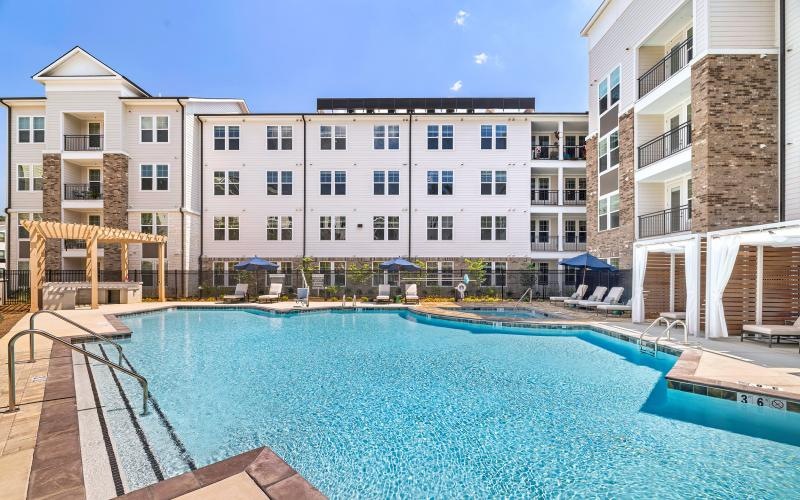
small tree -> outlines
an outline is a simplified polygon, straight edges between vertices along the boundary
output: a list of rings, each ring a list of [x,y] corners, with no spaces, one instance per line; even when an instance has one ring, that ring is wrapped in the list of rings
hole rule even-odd
[[[478,286],[482,286],[484,281],[486,277],[486,261],[480,258],[475,259],[465,258],[466,269],[468,274],[472,280],[476,281]]]
[[[369,263],[364,263],[360,265],[353,263],[348,267],[348,281],[356,287],[356,293],[361,294],[361,290],[357,287],[367,283],[371,276],[372,272],[371,267]]]
[[[315,268],[313,259],[309,257],[304,257],[301,261],[300,265],[300,269],[304,276],[305,276],[306,282],[311,283],[311,275]]]

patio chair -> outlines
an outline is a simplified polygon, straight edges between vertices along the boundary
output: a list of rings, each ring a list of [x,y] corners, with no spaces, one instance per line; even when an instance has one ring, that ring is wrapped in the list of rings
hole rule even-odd
[[[377,304],[383,302],[387,303],[390,302],[390,293],[391,289],[389,284],[381,284],[378,288],[378,293],[375,300]]]
[[[279,300],[282,290],[283,285],[280,283],[274,283],[270,285],[269,293],[267,294],[261,295],[257,298],[259,302],[274,302]]]
[[[417,284],[410,284],[406,286],[405,293],[405,303],[413,302],[419,305],[419,298],[417,294]]]
[[[595,308],[600,305],[607,304],[612,305],[617,304],[622,297],[624,291],[624,287],[613,287],[602,301],[598,301],[586,300],[578,302],[577,306],[588,309],[591,308]]]
[[[241,283],[237,284],[235,290],[233,294],[225,295],[223,297],[223,302],[229,303],[230,302],[243,301],[247,298],[248,286],[250,285]]]
[[[664,318],[671,321],[680,320],[685,320],[686,318],[686,313],[684,312],[661,312],[660,317]]]
[[[559,302],[563,303],[567,300],[583,300],[584,297],[588,290],[588,285],[582,284],[578,286],[578,287],[575,293],[570,296],[566,297],[563,296],[549,297],[550,302]]]
[[[601,301],[605,295],[608,287],[601,286],[597,286],[594,291],[589,297],[586,301]],[[568,299],[564,301],[565,306],[569,305],[576,306],[583,300],[577,299]]]
[[[309,297],[309,288],[297,288],[295,303],[295,307],[308,307]]]
[[[609,313],[615,313],[617,312],[623,315],[627,312],[632,314],[632,299],[630,299],[624,304],[601,304],[596,307],[598,314],[604,312],[606,317],[608,317]]]
[[[771,349],[773,342],[773,337],[777,339],[777,343],[780,343],[781,338],[794,339],[800,339],[800,316],[794,322],[787,320],[784,325],[743,325],[740,341],[744,341],[746,338],[754,340],[759,339],[762,337],[767,337],[769,341],[769,346]]]

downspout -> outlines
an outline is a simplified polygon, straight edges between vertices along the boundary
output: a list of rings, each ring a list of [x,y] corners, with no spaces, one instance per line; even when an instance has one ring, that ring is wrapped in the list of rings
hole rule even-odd
[[[199,117],[200,127],[200,186],[200,252],[198,258],[198,270],[202,272],[202,261],[204,253],[204,201],[203,188],[205,181],[203,169],[204,165],[204,148],[203,144],[204,140],[203,119]]]
[[[411,142],[412,132],[412,112],[409,110],[408,115],[409,124],[408,129],[408,258],[412,259],[412,232],[411,234],[412,226],[412,186],[411,182],[412,172],[412,146]]]
[[[176,99],[181,109],[181,204],[180,208],[181,220],[181,263],[180,267],[182,272],[185,271],[186,241],[185,210],[186,205],[185,190],[185,107],[180,99]]]
[[[306,248],[307,230],[306,226],[307,212],[307,124],[305,114],[302,114],[301,117],[303,121],[303,220],[302,225],[303,229],[302,250],[302,258],[306,258]]]
[[[785,121],[786,117],[785,106],[786,75],[785,66],[786,41],[785,0],[780,0],[779,31],[779,48],[780,52],[779,57],[779,124],[778,122],[779,133],[779,221],[786,221],[785,198],[786,194],[785,183],[785,146],[786,142],[785,131]]]
[[[9,245],[11,233],[11,225],[9,208],[11,205],[12,182],[11,175],[12,168],[11,164],[12,128],[11,107],[4,101],[0,98],[0,102],[7,108],[7,204],[4,210],[6,215],[6,239],[5,243],[6,251],[6,268],[9,268],[11,261],[11,245]]]

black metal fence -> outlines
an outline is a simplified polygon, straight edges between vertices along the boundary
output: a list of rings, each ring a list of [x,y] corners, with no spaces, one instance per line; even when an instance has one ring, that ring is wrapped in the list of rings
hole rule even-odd
[[[64,185],[64,200],[99,200],[103,198],[102,193],[102,187],[98,184],[75,184],[69,183]]]
[[[642,168],[681,151],[687,148],[691,145],[691,121],[687,121],[673,129],[645,143],[638,148],[639,163],[638,168]]]
[[[691,204],[681,205],[681,206],[639,216],[639,236],[643,238],[663,235],[687,231],[691,230]]]
[[[88,135],[64,135],[64,151],[99,151],[103,150],[104,136],[99,134],[92,134]]]
[[[623,270],[615,272],[599,271],[531,269],[487,272],[459,270],[448,271],[394,272],[354,270],[326,271],[306,271],[306,281],[311,289],[312,296],[328,299],[341,299],[342,295],[372,298],[376,296],[379,284],[390,284],[392,295],[401,296],[406,285],[416,283],[419,297],[453,298],[456,294],[454,287],[462,282],[465,274],[471,277],[466,291],[467,296],[512,300],[521,296],[530,287],[534,298],[546,298],[550,296],[573,294],[578,284],[587,283],[592,289],[596,286],[624,286],[629,295],[631,280],[630,271]],[[272,283],[283,283],[283,295],[292,297],[304,281],[300,270],[285,274],[256,271],[216,273],[212,271],[166,271],[164,277],[167,298],[214,299],[233,292],[237,284],[248,283],[248,295],[252,298],[267,293]],[[4,303],[30,303],[30,283],[29,270],[0,270]],[[142,293],[144,298],[157,298],[157,271],[131,270],[127,281],[143,283]],[[84,270],[45,270],[44,282],[86,282]],[[121,281],[120,271],[101,271],[98,277],[100,281]]]
[[[693,52],[693,37],[688,37],[685,41],[671,49],[667,55],[658,62],[640,77],[638,79],[638,85],[639,99],[657,87],[671,76],[679,71],[687,65],[692,58]]]

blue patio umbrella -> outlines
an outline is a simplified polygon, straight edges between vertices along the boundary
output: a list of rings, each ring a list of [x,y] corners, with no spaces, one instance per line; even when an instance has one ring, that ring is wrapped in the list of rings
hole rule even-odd
[[[586,269],[597,270],[618,271],[615,267],[587,252],[571,258],[561,260],[559,264],[566,267],[583,268],[583,274],[582,283],[585,283]]]
[[[254,257],[246,261],[241,262],[233,266],[236,271],[256,271],[260,270],[275,271],[280,267],[276,263],[263,259],[256,257]]]
[[[417,271],[422,269],[417,265],[404,259],[398,257],[381,263],[379,266],[380,269],[384,270],[395,271],[393,272],[402,271]]]

